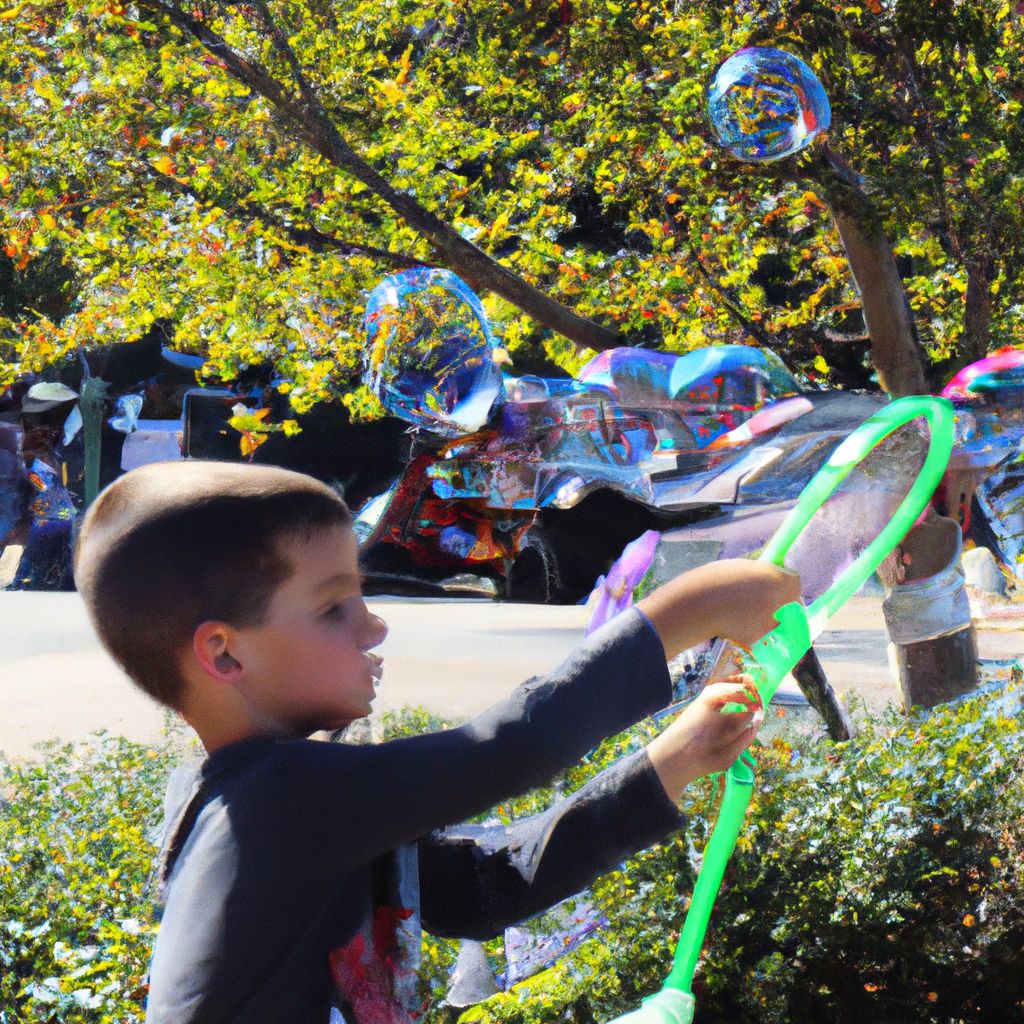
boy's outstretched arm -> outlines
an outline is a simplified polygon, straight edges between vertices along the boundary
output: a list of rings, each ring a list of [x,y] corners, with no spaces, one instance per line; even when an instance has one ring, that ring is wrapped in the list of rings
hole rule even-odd
[[[402,843],[411,842],[433,830],[480,813],[511,796],[545,783],[603,740],[672,701],[672,687],[664,656],[718,634],[743,642],[755,641],[773,624],[771,612],[797,595],[799,579],[757,562],[721,562],[686,574],[645,600],[589,636],[560,666],[514,690],[507,698],[464,725],[451,730],[362,747],[316,743],[295,746],[294,758],[284,744],[275,777],[285,778],[302,799],[281,799],[280,834],[308,830],[310,821],[318,822],[322,855],[316,861],[303,849],[304,876],[334,879]],[[659,748],[660,777],[644,754],[647,778],[673,822],[677,819],[668,792],[678,793],[686,779],[730,763],[746,741],[743,732],[750,724],[750,713],[713,720],[722,729],[739,729],[739,737],[723,736],[702,717],[694,734],[679,735],[705,756],[708,737],[725,748],[720,765],[702,764],[696,774],[678,766],[686,759],[674,749]]]
[[[776,626],[774,612],[781,606],[800,599],[800,579],[796,574],[767,563],[743,559],[727,559],[708,564],[690,571],[670,581],[639,602],[637,606],[649,619],[661,638],[668,661],[685,650],[712,637],[725,638],[747,648]]]
[[[434,934],[485,939],[577,892],[639,849],[647,846],[685,824],[675,805],[685,786],[705,774],[728,767],[753,738],[761,712],[721,713],[722,705],[732,701],[758,706],[756,694],[739,682],[708,685],[670,727],[645,748],[598,774],[579,790],[542,813],[514,821],[508,826],[459,826],[430,834],[419,841],[423,925]]]

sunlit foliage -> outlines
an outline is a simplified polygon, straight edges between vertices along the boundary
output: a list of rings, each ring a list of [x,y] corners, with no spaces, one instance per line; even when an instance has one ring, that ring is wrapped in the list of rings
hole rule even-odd
[[[332,160],[297,111],[315,110],[325,138],[335,132],[382,181],[553,299],[620,333],[619,341],[681,350],[718,341],[764,342],[818,377],[849,359],[838,338],[863,334],[857,295],[820,186],[823,151],[754,169],[715,149],[703,113],[703,88],[724,56],[744,44],[769,43],[797,52],[817,70],[834,105],[830,150],[856,174],[896,249],[927,354],[936,361],[973,358],[989,344],[1024,342],[1020,292],[1024,233],[1021,11],[1002,1],[913,0],[666,2],[374,2],[5,0],[0,12],[0,224],[4,250],[20,273],[57,250],[82,286],[74,310],[62,320],[31,309],[0,321],[5,378],[59,359],[77,345],[135,338],[159,316],[174,321],[177,345],[204,354],[208,372],[229,380],[254,363],[270,362],[298,412],[329,395],[353,394],[366,289],[386,273],[415,261],[445,263],[444,254],[385,197]],[[525,366],[549,359],[571,371],[586,354],[493,294],[486,300],[511,352]],[[209,32],[278,90],[260,94],[196,34]]]

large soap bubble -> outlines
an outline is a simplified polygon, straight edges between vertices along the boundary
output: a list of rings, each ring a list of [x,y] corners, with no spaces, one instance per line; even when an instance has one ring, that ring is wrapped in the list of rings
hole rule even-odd
[[[1014,390],[1021,395],[1020,404],[1024,407],[1024,348],[1006,346],[960,370],[950,381],[942,392],[942,396],[957,401],[975,400],[988,395],[995,395],[1000,392]]]
[[[810,67],[797,57],[776,48],[750,47],[736,52],[720,66],[708,90],[707,105],[710,121],[719,142],[735,156],[746,161],[760,162],[779,159],[795,154],[810,144],[831,122],[831,110],[824,88]]]
[[[487,421],[492,405],[503,393],[502,373],[492,358],[496,345],[479,298],[459,277],[447,270],[423,267],[394,274],[381,281],[370,293],[364,318],[367,343],[364,353],[363,380],[392,414],[443,436],[456,437],[476,431]]]

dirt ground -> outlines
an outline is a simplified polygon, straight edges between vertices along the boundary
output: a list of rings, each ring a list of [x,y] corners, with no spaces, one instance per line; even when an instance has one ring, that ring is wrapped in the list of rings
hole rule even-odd
[[[565,657],[582,637],[588,614],[586,608],[499,604],[482,601],[374,598],[368,602],[391,626],[382,650],[386,669],[376,705],[385,709],[417,704],[445,716],[469,716],[487,707],[525,679],[548,670]],[[164,711],[132,687],[94,639],[79,595],[30,592],[0,592],[0,751],[8,757],[31,757],[37,743],[51,739],[73,742],[101,729],[142,742],[159,741],[171,719]],[[836,616],[815,645],[832,685],[841,694],[854,690],[875,708],[898,700],[888,665],[881,602],[876,598],[853,598]],[[978,631],[980,656],[1004,659],[1024,653],[1024,615]]]

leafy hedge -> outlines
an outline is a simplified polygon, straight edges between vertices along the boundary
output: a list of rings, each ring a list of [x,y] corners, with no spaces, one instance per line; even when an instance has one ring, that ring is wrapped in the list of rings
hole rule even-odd
[[[775,722],[761,754],[755,800],[716,909],[697,980],[698,1022],[729,1021],[788,1024],[797,1021],[975,1022],[1024,1020],[1024,841],[1024,736],[1019,725],[1023,688],[1019,678],[1001,690],[907,720],[892,712],[870,721],[861,713],[859,738],[841,745],[789,729],[791,719]],[[146,886],[159,819],[163,784],[176,755],[173,747],[151,749],[103,736],[84,748],[49,748],[40,764],[0,766],[0,1024],[129,1024],[141,1020],[146,966],[155,926]],[[690,828],[599,881],[592,892],[611,925],[554,967],[462,1014],[464,1024],[608,1021],[657,987],[666,971],[707,835],[713,784],[705,781],[686,796]],[[647,738],[653,730],[643,725],[607,743],[555,788],[500,807],[502,816],[531,812]],[[427,937],[422,979],[427,1021],[450,1021],[443,998],[457,946]],[[419,713],[391,719],[389,734],[438,727],[437,720]],[[488,947],[499,958],[500,941]]]
[[[975,1022],[1024,1021],[1024,789],[1024,738],[1019,721],[1022,691],[1019,677],[1008,688],[907,720],[893,711],[874,721],[860,721],[861,735],[845,745],[804,737],[798,748],[782,734],[770,739],[759,755],[758,782],[745,830],[724,881],[695,985],[698,1022],[739,1021],[786,1024],[798,1021]],[[599,940],[582,947],[553,969],[464,1013],[461,1022],[608,1021],[658,987],[669,965],[708,830],[703,789],[689,795],[690,829],[654,850],[645,852],[596,884],[594,894],[612,922]]]
[[[150,749],[108,736],[99,736],[85,746],[46,747],[40,763],[0,764],[0,1024],[130,1024],[143,1019],[144,983],[155,928],[146,890],[162,808],[162,791],[176,755],[174,746]]]

